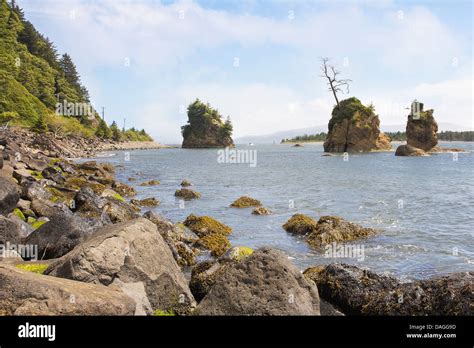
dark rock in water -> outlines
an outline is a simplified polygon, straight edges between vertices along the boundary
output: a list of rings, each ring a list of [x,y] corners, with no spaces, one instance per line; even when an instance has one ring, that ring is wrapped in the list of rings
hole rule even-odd
[[[201,195],[199,192],[189,189],[185,188],[181,188],[183,189],[176,190],[175,195],[177,197],[182,198],[186,200],[196,199],[201,197]]]
[[[282,226],[286,231],[292,233],[299,235],[305,235],[314,231],[317,226],[317,222],[313,219],[303,214],[295,214]]]
[[[356,239],[369,237],[377,234],[377,231],[371,228],[366,228],[357,224],[347,221],[339,217],[333,216],[322,216],[319,220],[315,229],[309,235],[307,239],[307,243],[314,247],[319,248],[327,244],[354,240]]]
[[[230,121],[224,122],[216,109],[211,108],[209,104],[206,105],[197,99],[188,107],[188,124],[182,127],[183,140],[182,147],[185,148],[206,148],[233,147],[234,145],[232,138],[231,139],[232,127]]]
[[[42,175],[45,179],[49,179],[59,184],[63,184],[66,181],[62,174],[59,171],[52,167],[47,167],[42,171]]]
[[[131,221],[107,226],[95,232],[93,236],[60,259],[50,265],[45,274],[91,283],[115,286],[132,291],[128,286],[135,284],[141,284],[152,310],[173,311],[178,314],[188,313],[195,303],[186,281],[169,248],[157,230],[157,226],[146,219],[141,218]],[[137,303],[137,312],[145,311],[149,314],[149,309],[142,308],[142,302]],[[141,297],[139,293],[133,297]]]
[[[458,273],[448,276],[406,283],[402,283],[395,278],[378,274],[346,264],[332,264],[324,266],[318,266],[305,270],[304,275],[316,283],[322,298],[335,305],[347,314],[386,315],[470,315],[474,312],[473,281],[474,272]]]
[[[303,147],[303,145],[298,143],[296,144],[294,144],[293,147]]]
[[[416,117],[412,115],[408,116],[408,120],[406,128],[407,144],[420,149],[424,151],[428,151],[437,145],[438,141],[437,136],[438,126],[433,116],[433,109],[425,111],[420,111]]]
[[[390,138],[379,130],[380,121],[378,115],[376,115],[373,108],[364,106],[357,98],[353,97],[342,101],[333,108],[331,120],[328,125],[328,135],[324,144],[324,152],[350,152],[387,151],[391,149]]]
[[[424,150],[414,147],[410,145],[401,145],[397,147],[395,154],[395,156],[429,156]]]
[[[0,177],[0,214],[5,215],[11,212],[15,208],[18,201],[20,197],[18,193],[19,189],[18,186],[11,181],[5,178]]]
[[[58,214],[51,217],[49,222],[47,222],[40,227],[27,237],[25,242],[28,244],[38,245],[38,252],[41,258],[47,259],[58,258],[66,254],[90,235],[94,230],[82,219],[76,216],[67,214]]]
[[[267,248],[261,248],[240,262],[231,263],[217,279],[211,289],[199,304],[194,313],[201,315],[320,315],[320,303],[317,289],[313,282],[307,281],[299,271],[291,264],[286,255],[273,249]]]
[[[0,264],[0,313],[7,316],[20,315],[34,316],[43,315],[133,315],[135,311],[135,304],[133,300],[119,290],[108,288],[104,286],[45,276],[21,270],[15,267]]]

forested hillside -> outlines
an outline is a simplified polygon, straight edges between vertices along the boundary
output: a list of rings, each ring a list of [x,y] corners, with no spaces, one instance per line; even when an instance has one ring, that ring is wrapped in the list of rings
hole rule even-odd
[[[0,0],[0,126],[5,124],[31,128],[39,132],[51,131],[55,134],[63,135],[74,134],[88,137],[95,136],[106,138],[112,138],[113,132],[90,105],[89,93],[87,89],[82,83],[78,72],[71,56],[67,53],[59,54],[56,48],[51,40],[37,31],[31,22],[27,20],[21,8],[13,1]],[[115,130],[115,138],[122,140],[126,140],[130,138],[146,140],[151,139],[144,130],[140,131],[132,130]]]

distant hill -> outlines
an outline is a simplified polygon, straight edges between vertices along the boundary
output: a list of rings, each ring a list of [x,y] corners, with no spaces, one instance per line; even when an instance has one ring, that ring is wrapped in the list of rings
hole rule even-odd
[[[300,135],[309,134],[313,134],[323,132],[327,132],[327,125],[322,125],[320,126],[310,127],[277,132],[269,134],[253,136],[246,136],[234,139],[236,144],[245,144],[252,143],[257,144],[280,143],[281,139],[293,138]]]
[[[282,139],[290,139],[299,136],[315,134],[328,131],[327,125],[320,125],[312,127],[295,129],[284,131],[267,134],[241,137],[235,139],[235,144],[246,144],[250,143],[259,144],[280,143]],[[471,131],[472,129],[455,124],[442,122],[438,124],[439,131]],[[406,125],[402,124],[398,125],[385,125],[381,124],[381,131],[393,133],[398,132],[405,132]]]

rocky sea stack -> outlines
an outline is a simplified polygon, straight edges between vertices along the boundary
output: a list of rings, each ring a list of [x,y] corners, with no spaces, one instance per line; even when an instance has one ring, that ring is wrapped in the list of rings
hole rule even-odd
[[[204,104],[198,99],[197,99],[188,106],[188,124],[182,127],[183,142],[182,145],[183,148],[210,148],[233,147],[234,143],[231,136],[233,128],[229,118],[224,122],[221,116],[216,109],[211,108],[210,104]]]
[[[375,114],[373,105],[364,106],[359,99],[353,97],[344,100],[334,107],[331,118],[328,125],[328,135],[324,145],[324,152],[353,152],[386,151],[391,150],[390,138],[379,130],[380,121],[378,115]]]
[[[438,126],[433,116],[434,109],[424,111],[420,111],[414,115],[413,114],[408,116],[408,120],[406,128],[407,140],[407,144],[425,151],[429,151],[437,145],[438,141],[437,136]]]

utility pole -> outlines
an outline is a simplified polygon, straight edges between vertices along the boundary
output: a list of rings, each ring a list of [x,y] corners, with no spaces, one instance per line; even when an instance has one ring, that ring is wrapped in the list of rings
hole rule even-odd
[[[124,118],[123,127],[123,131],[125,131],[125,128],[126,118]]]
[[[105,107],[102,107],[102,118],[105,122]]]

